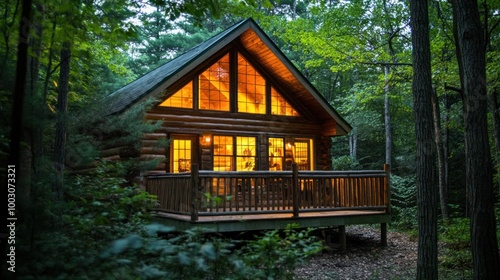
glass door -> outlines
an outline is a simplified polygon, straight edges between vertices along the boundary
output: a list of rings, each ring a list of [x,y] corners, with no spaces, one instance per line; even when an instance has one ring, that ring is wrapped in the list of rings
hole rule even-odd
[[[174,173],[185,172],[191,172],[191,165],[195,158],[195,153],[196,137],[192,136],[173,136],[170,146],[171,146],[171,155],[170,159],[171,165],[170,171]]]

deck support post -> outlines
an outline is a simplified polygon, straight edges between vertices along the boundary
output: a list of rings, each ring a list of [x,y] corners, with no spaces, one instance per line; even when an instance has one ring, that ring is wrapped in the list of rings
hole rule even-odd
[[[297,164],[293,162],[292,167],[292,185],[293,205],[293,217],[296,218],[299,216],[299,202],[298,177],[298,171]]]
[[[387,223],[381,223],[381,245],[384,247],[388,246],[387,245]]]
[[[347,250],[346,233],[346,226],[344,225],[340,225],[339,228],[339,237],[340,249],[341,251],[345,251]]]
[[[196,164],[192,164],[191,169],[191,180],[190,185],[191,191],[190,189],[191,201],[191,221],[194,221],[193,222],[198,220],[198,207],[200,199],[199,198],[199,187],[198,189],[199,175],[198,164],[194,163]]]

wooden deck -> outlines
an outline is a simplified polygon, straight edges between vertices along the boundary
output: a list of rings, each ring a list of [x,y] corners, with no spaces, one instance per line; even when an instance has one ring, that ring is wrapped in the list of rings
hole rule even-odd
[[[158,197],[158,207],[155,214],[156,221],[183,230],[195,227],[201,227],[209,231],[221,232],[281,229],[293,223],[301,227],[332,227],[337,226],[344,231],[346,225],[359,224],[382,224],[382,244],[386,243],[386,225],[391,219],[390,211],[389,172],[386,166],[384,170],[354,171],[298,171],[295,164],[292,171],[278,171],[222,172],[198,170],[194,164],[191,172],[147,176],[146,181],[146,190]]]
[[[154,215],[156,221],[167,225],[176,227],[176,229],[183,230],[189,229],[195,227],[201,227],[208,231],[219,232],[228,232],[258,230],[279,229],[283,229],[292,223],[297,224],[300,228],[315,227],[327,227],[342,226],[356,224],[369,224],[386,223],[390,222],[391,216],[384,211],[356,210],[338,211],[316,211],[301,213],[299,217],[295,217],[290,213],[272,213],[250,214],[207,216],[200,216],[198,220],[193,222],[188,215],[179,214],[164,212],[158,212]]]

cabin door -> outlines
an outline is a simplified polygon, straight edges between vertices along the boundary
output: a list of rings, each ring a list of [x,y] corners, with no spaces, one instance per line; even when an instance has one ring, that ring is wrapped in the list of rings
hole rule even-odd
[[[183,135],[173,135],[171,140],[170,147],[170,160],[170,169],[172,173],[187,172],[191,172],[191,164],[196,162],[197,140],[197,136]]]

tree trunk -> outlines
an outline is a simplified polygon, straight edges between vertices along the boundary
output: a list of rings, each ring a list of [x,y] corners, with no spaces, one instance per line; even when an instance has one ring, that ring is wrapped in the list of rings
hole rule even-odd
[[[22,14],[20,18],[19,27],[18,49],[17,54],[16,77],[13,92],[13,99],[12,112],[9,153],[7,166],[10,170],[14,170],[14,173],[9,172],[9,174],[14,174],[14,178],[8,177],[7,183],[12,184],[17,186],[16,194],[19,194],[19,207],[22,211],[15,211],[21,215],[24,215],[26,209],[25,201],[22,200],[26,192],[29,191],[29,184],[23,180],[27,170],[20,165],[21,147],[21,141],[23,137],[24,124],[23,120],[24,114],[24,107],[26,91],[26,85],[28,49],[28,43],[30,31],[30,24],[32,8],[32,0],[24,0],[22,6]],[[0,241],[1,252],[5,252],[5,247],[7,243],[3,238]],[[2,189],[3,197],[7,199],[8,189],[6,184]],[[2,236],[8,236],[5,226],[1,231]],[[21,224],[23,221],[25,217],[20,217]],[[12,182],[10,179],[14,179]]]
[[[386,153],[385,158],[385,163],[390,167],[392,167],[392,142],[391,123],[390,106],[389,93],[390,89],[389,84],[389,67],[387,64],[384,68],[384,77],[385,81],[384,92],[384,110],[385,132],[385,136],[386,140],[385,149]]]
[[[63,193],[63,178],[65,158],[66,132],[66,123],[67,103],[69,88],[70,61],[71,51],[69,42],[65,41],[62,46],[60,55],[61,61],[60,66],[59,87],[57,107],[56,106],[57,111],[56,128],[54,146],[54,166],[56,173],[56,180],[54,190],[57,199],[62,201]]]
[[[432,100],[434,127],[435,140],[437,152],[438,162],[438,177],[439,187],[440,207],[443,220],[446,222],[449,220],[448,210],[447,203],[448,198],[447,183],[445,173],[445,160],[441,134],[440,111],[437,93],[433,89]]]
[[[471,212],[471,238],[474,274],[474,279],[496,279],[500,273],[500,264],[496,234],[496,226],[494,210],[493,174],[489,143],[487,117],[486,67],[484,41],[477,2],[464,0],[454,0],[453,3],[458,32],[458,45],[460,45],[463,71],[464,114],[466,165],[466,182],[469,193]]]
[[[410,3],[412,38],[412,53],[414,66],[412,88],[414,101],[416,144],[416,167],[418,222],[418,250],[417,279],[438,279],[437,244],[437,198],[435,158],[435,143],[433,138],[432,111],[431,99],[433,90],[431,76],[429,30],[428,5],[427,1],[411,0]]]
[[[495,147],[495,161],[497,172],[497,186],[500,194],[500,112],[498,100],[498,94],[496,89],[494,89],[490,96],[492,112],[492,116],[493,132]]]
[[[355,126],[349,136],[349,144],[350,156],[351,158],[356,160],[357,158],[357,130]]]
[[[449,95],[447,92],[444,96],[445,113],[444,120],[445,125],[444,129],[443,142],[443,148],[444,168],[444,172],[443,176],[447,186],[448,186],[449,179],[448,181],[449,176],[449,156],[450,152],[449,147],[449,137],[450,117],[451,104],[450,100]]]
[[[34,36],[31,36],[30,43],[33,55],[29,57],[29,75],[27,89],[27,94],[29,97],[28,107],[31,114],[37,116],[37,118],[31,118],[29,125],[29,134],[27,138],[31,146],[31,154],[30,158],[32,159],[30,168],[33,176],[37,176],[39,173],[39,167],[42,165],[40,161],[43,155],[43,132],[42,123],[45,116],[42,112],[45,107],[45,103],[42,103],[40,98],[39,83],[40,60],[42,48],[43,28],[42,24],[44,15],[44,7],[40,4],[36,4],[36,15],[33,20]]]

